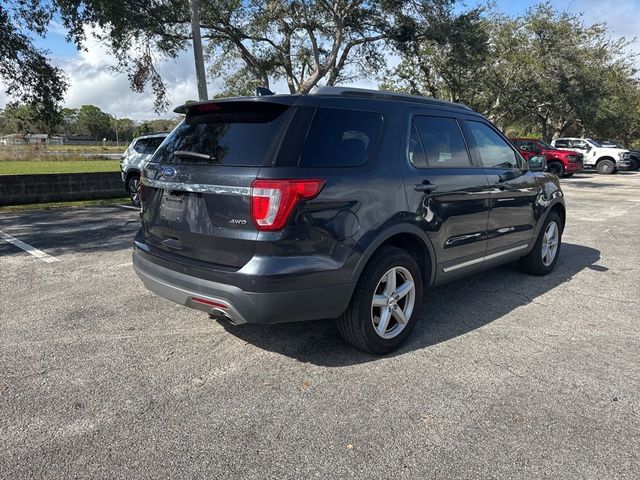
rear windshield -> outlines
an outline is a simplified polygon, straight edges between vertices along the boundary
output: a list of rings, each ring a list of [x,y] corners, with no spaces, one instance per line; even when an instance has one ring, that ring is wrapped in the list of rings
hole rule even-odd
[[[153,157],[152,161],[162,163],[179,163],[242,166],[258,166],[262,164],[282,123],[287,106],[263,103],[238,103],[209,104],[206,112],[188,116],[169,136],[166,141]]]

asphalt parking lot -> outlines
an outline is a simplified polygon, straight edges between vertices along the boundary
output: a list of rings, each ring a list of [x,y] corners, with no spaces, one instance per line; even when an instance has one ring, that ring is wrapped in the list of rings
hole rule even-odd
[[[0,319],[0,478],[227,478],[231,479],[448,478],[607,478],[640,478],[640,172],[605,176],[584,173],[563,181],[569,216],[557,271],[545,278],[525,276],[511,264],[428,292],[422,320],[406,347],[390,357],[373,357],[354,350],[341,341],[332,321],[265,327],[219,323],[200,313],[173,304],[146,291],[131,269],[130,242],[138,224],[138,212],[118,206],[0,214]],[[45,256],[36,257],[6,241],[8,235],[40,250]]]

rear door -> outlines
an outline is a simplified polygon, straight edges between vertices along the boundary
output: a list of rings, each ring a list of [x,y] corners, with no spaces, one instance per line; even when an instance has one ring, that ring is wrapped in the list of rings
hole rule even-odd
[[[465,122],[467,138],[477,162],[481,165],[491,187],[491,206],[489,216],[487,255],[497,255],[506,254],[510,250],[525,249],[532,238],[536,221],[534,213],[534,208],[540,189],[533,173],[526,169],[522,158],[501,133],[486,121],[469,119]]]
[[[581,153],[583,156],[583,160],[584,164],[589,165],[595,165],[595,160],[594,158],[595,154],[595,150],[590,157],[589,154],[592,149],[586,141],[578,139],[570,140],[569,141],[568,149]]]
[[[458,118],[445,114],[416,114],[411,117],[407,154],[408,158],[408,171],[405,177],[405,189],[410,209],[415,213],[418,223],[430,238],[436,251],[439,275],[475,266],[480,267],[487,246],[486,237],[490,193],[488,182],[482,170],[474,166],[462,133]]]
[[[257,230],[250,217],[250,188],[262,165],[270,161],[288,118],[289,106],[265,101],[227,101],[202,104],[189,108],[184,122],[171,133],[146,166],[142,181],[144,187],[143,218],[144,241],[154,253],[168,256],[175,260],[189,262],[205,262],[233,269],[241,268],[254,255]]]

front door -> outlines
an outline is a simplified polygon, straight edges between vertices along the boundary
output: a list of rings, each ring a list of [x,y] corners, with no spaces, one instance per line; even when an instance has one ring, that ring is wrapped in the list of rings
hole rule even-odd
[[[405,187],[408,201],[417,225],[427,233],[434,247],[437,259],[437,275],[441,276],[449,272],[467,270],[480,267],[487,247],[486,235],[490,195],[490,188],[483,171],[473,165],[459,122],[455,117],[428,115],[412,115],[407,153],[408,157]]]
[[[524,162],[518,153],[500,133],[491,125],[482,121],[467,120],[466,124],[469,140],[477,160],[481,165],[491,187],[491,205],[489,214],[487,256],[497,256],[526,249],[533,237],[536,223],[534,207],[540,190],[533,173],[526,169]]]

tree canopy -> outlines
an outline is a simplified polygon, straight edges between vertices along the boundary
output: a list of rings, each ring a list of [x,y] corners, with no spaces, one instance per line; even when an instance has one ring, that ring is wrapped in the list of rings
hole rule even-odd
[[[62,108],[60,112],[60,122],[53,127],[41,121],[37,112],[28,104],[9,103],[0,112],[0,133],[16,133],[20,134],[33,133],[43,133],[58,134],[90,140],[100,140],[104,138],[111,140],[129,141],[138,136],[144,134],[172,130],[181,119],[177,117],[172,119],[159,119],[144,121],[136,121],[126,118],[117,118],[93,105],[83,105],[79,108]]]
[[[581,15],[558,11],[548,3],[539,4],[514,17],[483,8],[467,9],[455,0],[200,0],[202,36],[209,63],[209,75],[220,87],[218,96],[252,94],[257,86],[284,84],[290,93],[308,93],[315,85],[332,85],[365,79],[378,80],[383,88],[426,95],[463,102],[489,117],[500,127],[514,133],[539,135],[545,138],[568,134],[589,135],[629,142],[640,136],[640,89],[633,55],[626,40],[611,40],[604,24],[587,25]],[[7,0],[0,7],[0,74],[17,103],[6,108],[17,115],[11,125],[27,125],[27,111],[37,116],[38,128],[50,131],[75,125],[97,137],[106,130],[107,119],[93,111],[92,123],[84,120],[83,106],[69,118],[69,112],[59,110],[67,84],[63,72],[49,63],[47,53],[34,47],[32,36],[43,35],[54,18],[68,31],[68,39],[81,46],[88,29],[108,46],[119,62],[118,68],[128,76],[132,90],[140,92],[149,87],[154,92],[156,113],[169,106],[165,81],[158,72],[157,64],[176,58],[181,52],[191,48],[189,0],[144,1],[140,0]],[[386,66],[392,52],[401,60],[393,69]]]
[[[604,24],[587,25],[580,15],[558,11],[547,3],[530,8],[522,15],[514,18],[480,9],[454,15],[453,9],[444,10],[438,17],[441,34],[415,39],[397,47],[401,57],[401,63],[381,79],[383,88],[433,96],[465,103],[487,116],[503,129],[523,134],[539,135],[548,140],[555,136],[574,134],[618,139],[627,142],[636,137],[640,122],[640,89],[634,66],[637,57],[629,52],[627,40],[610,40]]]

